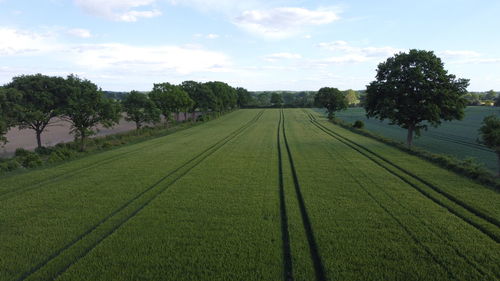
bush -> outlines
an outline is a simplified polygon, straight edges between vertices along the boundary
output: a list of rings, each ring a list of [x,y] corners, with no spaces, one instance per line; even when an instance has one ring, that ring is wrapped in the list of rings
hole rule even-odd
[[[1,163],[0,164],[0,172],[7,172],[15,170],[21,167],[21,166],[17,160],[13,159],[10,159],[6,161]]]
[[[75,156],[77,152],[76,151],[69,148],[64,147],[62,148],[56,148],[51,154],[51,156],[61,158],[59,159],[65,160],[69,159]]]
[[[27,152],[29,153],[22,157],[20,157],[21,163],[21,165],[25,167],[26,168],[34,168],[42,165],[43,162],[42,161],[41,157],[37,154],[33,152]]]
[[[353,124],[353,127],[359,129],[360,129],[364,128],[364,122],[360,120],[356,120]]]
[[[23,148],[17,148],[15,151],[15,156],[18,157],[24,157],[32,153],[32,152],[29,151]]]
[[[50,155],[53,149],[52,148],[44,147],[40,147],[35,149],[35,152],[41,155]]]

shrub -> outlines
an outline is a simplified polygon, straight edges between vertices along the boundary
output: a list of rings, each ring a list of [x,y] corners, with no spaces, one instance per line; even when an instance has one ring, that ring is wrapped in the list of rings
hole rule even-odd
[[[29,153],[22,157],[20,157],[21,163],[25,168],[34,168],[42,165],[42,161],[41,157],[37,154],[33,152],[27,152]]]
[[[353,124],[353,127],[359,129],[360,129],[364,128],[364,122],[360,120],[356,120]]]
[[[33,152],[31,152],[23,148],[17,148],[15,151],[15,156],[18,157],[24,157]]]
[[[35,149],[35,152],[41,155],[50,155],[53,150],[53,148],[44,147],[40,147]]]

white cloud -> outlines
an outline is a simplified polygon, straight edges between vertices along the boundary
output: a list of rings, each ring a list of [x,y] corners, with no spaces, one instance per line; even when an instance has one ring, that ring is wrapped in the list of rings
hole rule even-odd
[[[376,57],[376,58],[393,56],[395,54],[404,50],[396,48],[385,46],[387,47],[355,47],[344,41],[338,40],[340,41],[327,42],[318,44],[319,47],[332,51],[337,52],[341,52],[346,53],[352,55],[356,55],[366,57]]]
[[[275,61],[283,59],[301,59],[302,57],[300,54],[283,52],[281,53],[276,53],[268,55],[265,58],[265,60],[270,61]]]
[[[371,46],[367,47],[358,47],[350,45],[348,42],[339,40],[338,41],[319,43],[318,47],[325,49],[332,52],[336,54],[336,55],[321,60],[315,61],[315,64],[323,66],[330,64],[357,63],[372,61],[379,61],[384,59],[404,50],[387,46],[385,47],[375,47]]]
[[[50,41],[50,36],[27,31],[19,30],[12,28],[4,27],[0,27],[0,38],[3,38],[0,41],[0,56],[6,56],[22,54],[37,53],[53,49],[55,46],[52,45]]]
[[[219,35],[217,34],[209,34],[205,37],[208,39],[215,39],[219,38]]]
[[[73,29],[68,29],[67,32],[70,35],[82,38],[88,38],[92,37],[92,35],[90,31],[86,29],[79,28],[75,28]]]
[[[211,33],[209,34],[205,34],[207,35],[200,33],[198,33],[193,35],[195,38],[199,38],[212,39],[210,40],[216,39],[220,37],[220,35]]]
[[[479,57],[482,55],[481,54],[475,51],[467,50],[447,50],[443,51],[437,52],[437,55],[441,57],[448,58],[474,58]]]
[[[152,7],[158,0],[108,0],[104,1],[100,0],[74,0],[75,3],[86,12],[93,15],[116,21],[134,22],[142,18],[152,18],[161,15],[160,11]],[[136,8],[142,8],[139,10]]]
[[[492,58],[484,57],[484,55],[478,52],[470,50],[446,50],[435,53],[440,57],[441,57],[445,60],[455,64],[493,64],[500,63],[500,58]]]
[[[304,8],[290,7],[283,7],[265,10],[247,10],[233,20],[234,24],[252,33],[265,37],[278,39],[290,37],[299,33],[300,33],[303,28],[309,26],[329,24],[339,19],[337,12],[332,9],[325,9],[309,10]]]
[[[92,69],[103,69],[141,71],[152,72],[173,71],[181,74],[187,74],[197,72],[216,72],[225,71],[230,65],[230,59],[224,54],[195,47],[163,46],[155,46],[151,47],[135,46],[114,43],[112,44],[92,44],[84,45],[73,48],[70,52],[70,56],[74,58],[76,64]]]
[[[252,9],[256,7],[262,7],[266,3],[272,2],[272,0],[269,0],[265,2],[262,0],[247,0],[243,1],[227,0],[167,0],[172,5],[178,5],[187,6],[199,10],[207,12],[208,11],[218,12],[230,15],[236,13],[240,12],[244,10]]]

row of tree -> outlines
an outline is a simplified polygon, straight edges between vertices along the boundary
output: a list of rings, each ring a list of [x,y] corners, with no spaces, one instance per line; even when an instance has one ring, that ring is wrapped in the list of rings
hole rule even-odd
[[[186,81],[179,85],[164,83],[154,84],[153,89],[148,93],[143,93],[136,91],[120,95],[120,99],[110,98],[105,95],[97,85],[88,80],[71,75],[65,78],[38,74],[14,77],[11,82],[0,88],[0,142],[6,142],[5,135],[9,128],[16,126],[22,129],[30,129],[35,131],[38,148],[42,147],[41,135],[50,124],[58,118],[68,121],[71,125],[71,132],[81,144],[81,149],[85,150],[85,142],[88,137],[95,134],[97,125],[110,127],[118,123],[124,111],[126,120],[135,122],[138,129],[146,123],[160,123],[162,115],[167,127],[175,113],[177,121],[180,113],[189,114],[192,120],[196,122],[195,113],[199,110],[203,115],[212,114],[218,115],[244,105],[251,98],[250,94],[245,88],[234,88],[225,83],[216,81],[204,83],[192,81]]]

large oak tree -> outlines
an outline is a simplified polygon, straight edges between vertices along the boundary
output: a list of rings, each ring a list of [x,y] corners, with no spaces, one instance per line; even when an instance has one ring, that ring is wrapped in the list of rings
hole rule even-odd
[[[15,116],[17,125],[22,129],[30,129],[35,131],[38,148],[42,147],[41,135],[46,128],[53,120],[53,118],[61,115],[61,110],[66,103],[65,82],[63,77],[53,77],[40,74],[34,75],[25,75],[14,77],[12,81],[4,87],[18,90],[23,95],[16,101]]]
[[[455,75],[449,74],[444,68],[443,62],[431,51],[417,50],[413,49],[406,53],[399,53],[378,65],[376,80],[367,85],[367,92],[365,106],[367,117],[374,117],[381,120],[388,119],[391,123],[407,129],[407,144],[411,146],[415,132],[418,136],[422,129],[427,129],[429,125],[436,127],[444,120],[449,121],[463,118],[466,101],[464,97],[467,92],[466,88],[470,84],[468,79],[457,79]]]

